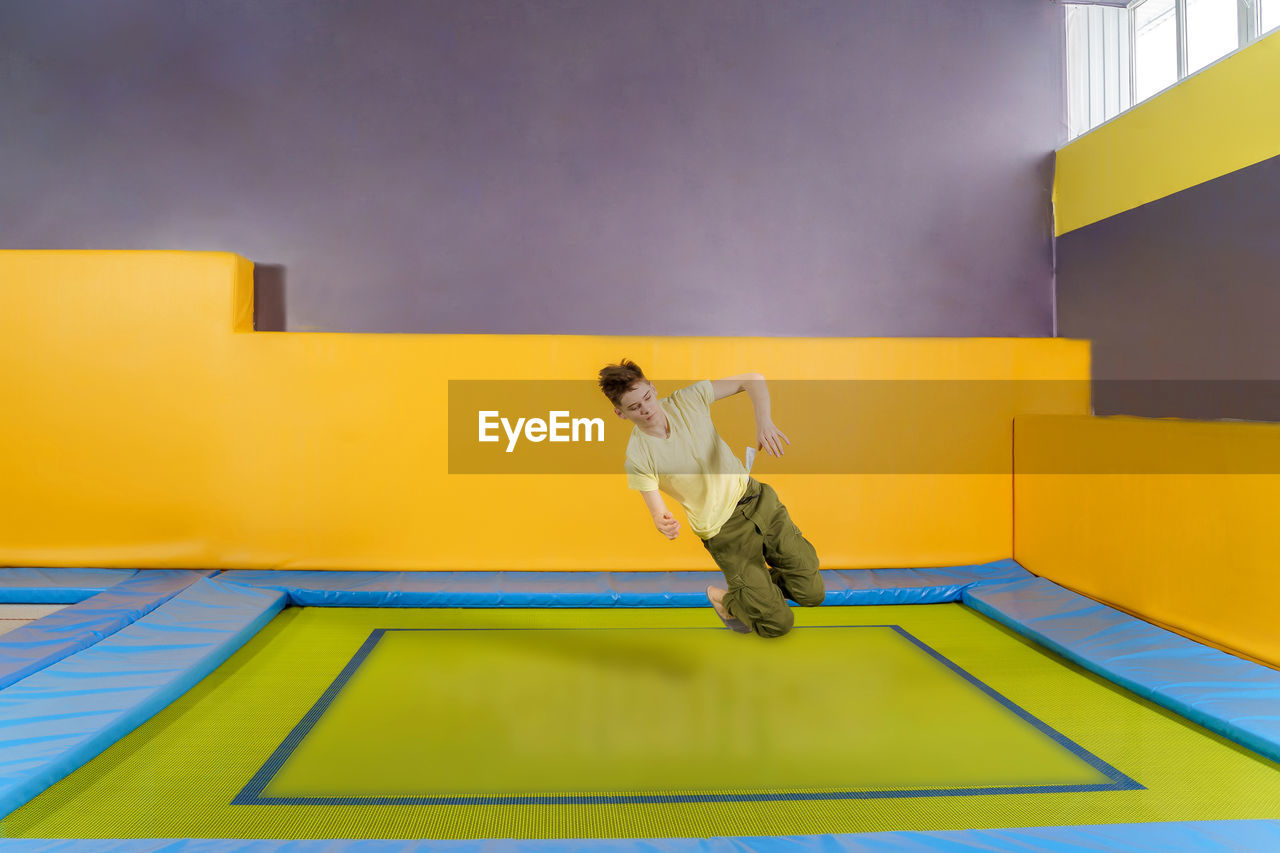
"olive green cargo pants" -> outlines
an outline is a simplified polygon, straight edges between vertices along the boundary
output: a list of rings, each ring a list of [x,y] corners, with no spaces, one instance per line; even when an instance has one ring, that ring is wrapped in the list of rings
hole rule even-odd
[[[723,604],[729,612],[762,637],[776,637],[787,633],[795,623],[787,598],[802,606],[819,606],[825,594],[816,550],[795,525],[772,487],[750,478],[745,494],[732,514],[715,536],[702,542],[726,577],[727,589]]]

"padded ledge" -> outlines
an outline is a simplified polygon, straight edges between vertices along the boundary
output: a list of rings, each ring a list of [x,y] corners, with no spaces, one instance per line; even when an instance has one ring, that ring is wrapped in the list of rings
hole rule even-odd
[[[369,572],[341,571],[233,570],[218,576],[231,583],[286,592],[291,604],[303,606],[422,607],[542,607],[565,608],[625,607],[708,607],[705,586],[724,582],[721,573],[708,571],[676,572]],[[1011,559],[978,565],[923,569],[825,570],[826,605],[939,603],[959,600],[963,589],[972,584],[1030,578],[1030,574]]]
[[[1280,820],[1244,820],[1102,825],[924,832],[887,832],[862,834],[694,839],[468,840],[330,840],[160,839],[15,839],[4,842],[4,850],[22,853],[238,853],[425,853],[432,850],[450,853],[682,853],[902,853],[945,850],[954,853],[1028,853],[1093,853],[1122,850],[1158,850],[1174,853],[1198,851],[1256,851],[1280,849]]]
[[[1027,579],[1035,577],[1011,558],[988,563],[951,567],[823,571],[827,594],[824,605],[879,605],[943,603],[960,601],[964,590],[976,584],[991,583]]]
[[[1102,676],[1274,761],[1280,761],[1280,673],[1180,636],[1068,590],[1042,577],[1027,580],[971,587],[964,592],[964,603]]]
[[[136,574],[104,591],[0,636],[0,690],[51,664],[100,641],[139,619],[201,578],[212,575],[215,571],[149,570]]]
[[[83,601],[130,578],[137,573],[137,569],[55,568],[0,568],[0,603],[47,604],[65,604]]]
[[[223,583],[217,578],[202,578],[155,610],[96,645],[60,661],[0,691],[0,816],[6,815],[77,768],[172,702],[225,660],[284,607],[284,594]]]

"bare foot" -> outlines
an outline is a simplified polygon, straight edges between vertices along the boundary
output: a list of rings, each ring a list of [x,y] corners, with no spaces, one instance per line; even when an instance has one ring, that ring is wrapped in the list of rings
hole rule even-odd
[[[717,614],[723,619],[733,618],[722,603],[727,590],[713,586],[706,587],[706,594]]]
[[[707,586],[706,593],[715,611],[727,628],[739,633],[751,633],[751,628],[731,615],[723,603],[723,599],[727,591],[714,586]]]

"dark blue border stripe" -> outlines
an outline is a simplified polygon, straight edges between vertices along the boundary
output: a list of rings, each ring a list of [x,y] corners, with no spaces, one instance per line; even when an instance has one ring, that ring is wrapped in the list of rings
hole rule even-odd
[[[262,793],[267,785],[304,738],[312,729],[345,685],[381,639],[387,629],[375,629],[364,642],[355,654],[304,717],[290,732],[241,792],[232,801],[232,805],[262,803]]]
[[[514,795],[510,796],[368,797],[275,797],[261,798],[249,803],[232,803],[255,805],[546,805],[563,805],[720,803],[794,801],[864,800],[945,796],[963,796],[1093,792],[1126,790],[1113,784],[1099,783],[1091,785],[1003,787],[859,791],[728,794],[646,795]]]
[[[1012,712],[1112,780],[1114,790],[1141,790],[1145,787],[1028,712],[939,653],[899,626],[889,626],[897,630],[900,634]]]
[[[1062,734],[897,625],[888,624],[807,626],[796,630],[818,630],[838,628],[890,628],[1046,736],[1106,776],[1111,782],[1082,785],[1061,785],[856,791],[720,794],[646,794],[624,795],[600,794],[569,795],[449,796],[362,797],[357,795],[330,797],[265,797],[262,792],[387,632],[476,631],[609,631],[633,629],[528,627],[514,628],[380,628],[373,631],[321,696],[236,797],[231,801],[231,805],[572,805],[854,800],[943,796],[971,796],[1001,794],[1065,793],[1145,789],[1139,783]],[[724,630],[716,627],[665,627],[661,630]]]

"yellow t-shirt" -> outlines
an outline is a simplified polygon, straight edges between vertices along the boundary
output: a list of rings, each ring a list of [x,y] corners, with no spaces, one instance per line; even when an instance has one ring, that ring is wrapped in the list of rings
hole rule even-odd
[[[710,381],[704,380],[679,390],[659,401],[667,417],[670,434],[665,438],[650,436],[637,427],[633,428],[627,448],[625,465],[629,487],[642,492],[660,489],[684,506],[692,531],[704,540],[713,537],[732,513],[748,484],[748,475],[744,466],[716,431],[709,411],[715,394]]]

